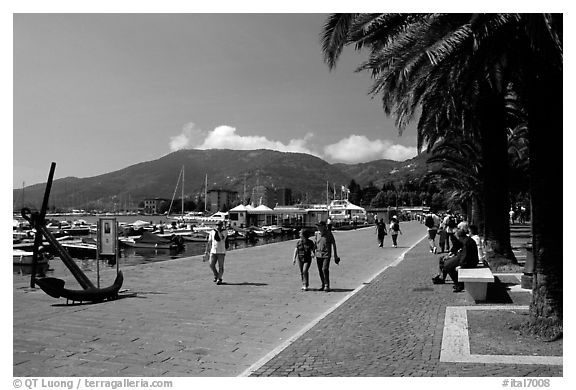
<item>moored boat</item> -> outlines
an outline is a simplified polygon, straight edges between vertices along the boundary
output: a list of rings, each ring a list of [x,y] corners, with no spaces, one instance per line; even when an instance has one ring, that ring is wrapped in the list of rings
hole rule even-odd
[[[89,235],[91,231],[90,226],[86,225],[87,226],[73,226],[69,228],[63,228],[62,231],[65,235],[78,236],[85,235]]]
[[[75,258],[96,258],[97,252],[97,247],[96,240],[88,238],[82,238],[84,239],[61,240],[60,241],[61,246],[65,248],[69,255]]]
[[[33,262],[33,252],[13,249],[13,265],[20,265],[31,266]],[[44,254],[40,254],[37,260],[37,264],[48,264],[48,259]]]
[[[120,242],[127,247],[138,248],[161,249],[171,250],[175,250],[179,248],[179,245],[175,242],[171,241],[170,239],[164,238],[150,232],[146,231],[139,237],[134,239],[125,239],[127,238],[120,239]]]
[[[272,225],[267,225],[260,227],[266,232],[272,234],[280,234],[282,233],[282,229],[280,226]]]

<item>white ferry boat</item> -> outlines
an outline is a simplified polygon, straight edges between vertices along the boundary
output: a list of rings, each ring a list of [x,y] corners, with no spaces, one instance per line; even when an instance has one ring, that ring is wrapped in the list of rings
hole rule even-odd
[[[367,214],[365,209],[359,206],[355,205],[351,203],[347,200],[343,199],[344,200],[334,200],[329,204],[328,209],[328,216],[332,222],[341,223],[348,223],[352,222],[363,223],[367,221]]]
[[[229,212],[222,212],[218,211],[212,215],[207,217],[202,216],[195,212],[188,213],[181,217],[174,218],[179,222],[192,223],[210,225],[214,225],[219,222],[223,222],[228,223],[229,221]]]

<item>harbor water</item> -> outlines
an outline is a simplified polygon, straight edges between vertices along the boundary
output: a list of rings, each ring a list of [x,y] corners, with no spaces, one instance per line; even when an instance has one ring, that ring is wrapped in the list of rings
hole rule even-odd
[[[121,269],[126,266],[135,266],[145,263],[167,261],[174,259],[196,256],[203,254],[205,250],[205,243],[186,241],[183,249],[179,250],[166,250],[139,248],[120,247],[118,262],[118,267]],[[251,246],[265,245],[271,243],[295,239],[299,236],[295,234],[284,234],[267,237],[258,237],[258,241],[251,243],[243,239],[233,240],[230,241],[230,251]],[[39,270],[39,276],[60,277],[70,272],[58,257],[49,261],[48,267]],[[169,224],[173,220],[160,216],[118,216],[116,221],[120,222],[130,224],[138,220],[149,222],[154,225],[165,224]],[[74,258],[76,262],[83,271],[87,273],[94,271],[95,273],[97,267],[95,258]],[[25,266],[13,265],[13,273],[15,278],[29,277],[30,271],[30,266]],[[100,217],[88,216],[79,218],[90,224],[96,223]],[[116,267],[116,264],[107,260],[100,259],[100,267]],[[74,221],[69,217],[57,217],[56,219],[63,221]],[[95,234],[90,236],[95,238]]]

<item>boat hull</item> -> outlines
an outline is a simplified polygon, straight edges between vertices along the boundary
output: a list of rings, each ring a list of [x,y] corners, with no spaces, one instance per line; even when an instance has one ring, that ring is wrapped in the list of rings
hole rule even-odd
[[[134,248],[150,249],[163,250],[174,250],[178,249],[178,245],[171,243],[172,244],[154,243],[142,243],[127,241],[122,241],[122,244],[127,247]]]
[[[62,230],[65,235],[76,236],[82,236],[89,235],[90,233],[90,227],[86,226],[88,227],[82,228],[75,227],[73,228],[66,228],[62,229]]]
[[[13,250],[13,265],[27,266],[31,266],[33,262],[33,252]],[[37,260],[37,265],[44,264],[48,264],[48,259],[41,254]]]

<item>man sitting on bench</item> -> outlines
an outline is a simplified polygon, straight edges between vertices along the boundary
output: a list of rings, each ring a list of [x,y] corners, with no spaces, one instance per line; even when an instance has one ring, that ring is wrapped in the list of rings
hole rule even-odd
[[[475,268],[479,262],[477,245],[474,240],[467,236],[466,231],[458,229],[456,233],[457,238],[462,244],[462,248],[456,255],[442,258],[439,265],[440,273],[433,278],[432,277],[433,284],[444,284],[448,274],[454,283],[453,292],[460,292],[464,290],[464,284],[458,282],[458,274],[457,267],[466,268]]]

